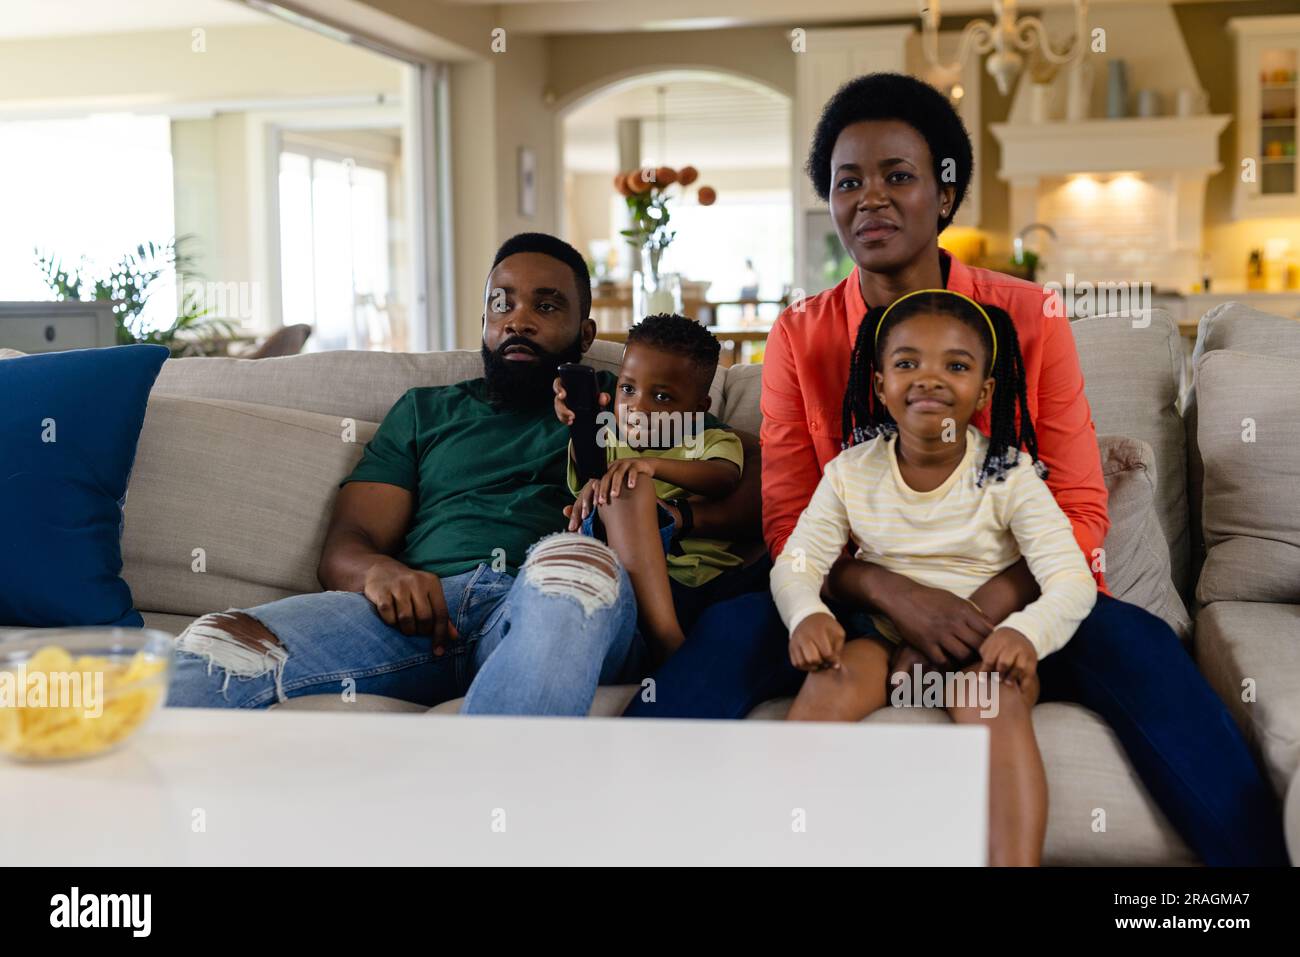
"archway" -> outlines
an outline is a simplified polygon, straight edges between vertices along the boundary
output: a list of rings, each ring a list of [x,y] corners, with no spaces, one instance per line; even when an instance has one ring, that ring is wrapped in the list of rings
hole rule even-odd
[[[732,326],[738,321],[772,321],[793,277],[793,173],[789,95],[761,81],[726,70],[669,67],[606,78],[568,96],[556,111],[556,147],[563,234],[594,262],[597,275],[622,288],[635,264],[617,233],[627,208],[611,182],[616,171],[642,165],[698,168],[701,183],[715,188],[719,202],[705,210],[698,204],[695,189],[674,191],[671,209],[677,236],[665,256],[665,268],[683,275],[685,299],[723,300],[723,307],[701,306],[700,319]],[[767,299],[761,310],[737,299]],[[629,135],[636,160],[629,162]]]

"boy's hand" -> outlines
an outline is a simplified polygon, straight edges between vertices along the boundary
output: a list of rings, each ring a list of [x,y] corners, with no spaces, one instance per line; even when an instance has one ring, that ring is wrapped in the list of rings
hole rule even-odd
[[[810,615],[801,621],[790,637],[790,659],[794,667],[807,672],[840,667],[839,656],[845,642],[845,630],[834,617],[823,612]]]
[[[564,425],[572,425],[576,415],[570,410],[565,402],[566,393],[563,388],[561,378],[557,376],[553,382],[553,390],[555,394],[554,407],[557,417]],[[609,405],[611,398],[609,393],[601,392],[598,395],[598,404],[601,409],[605,408]]]
[[[595,509],[595,500],[600,481],[599,479],[590,479],[578,493],[573,504],[564,507],[564,514],[569,517],[568,531],[575,532],[581,528],[582,523]]]
[[[597,482],[596,505],[606,504],[613,498],[618,497],[621,489],[635,487],[638,476],[643,475],[654,479],[656,459],[651,458],[629,458],[616,461],[610,464],[604,476],[593,481]]]
[[[980,649],[982,671],[999,673],[1003,679],[1022,684],[1035,677],[1038,658],[1034,646],[1024,634],[1012,628],[997,628],[986,639]]]

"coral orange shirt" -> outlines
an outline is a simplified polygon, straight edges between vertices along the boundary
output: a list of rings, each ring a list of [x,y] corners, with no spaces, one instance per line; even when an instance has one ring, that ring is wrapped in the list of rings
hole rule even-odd
[[[762,485],[764,537],[773,559],[779,555],[819,482],[824,466],[841,451],[842,406],[853,344],[866,311],[856,269],[837,286],[784,311],[767,340],[763,365],[761,403]],[[1026,370],[1028,406],[1038,439],[1040,457],[1050,470],[1047,485],[1071,523],[1075,538],[1091,567],[1108,531],[1107,497],[1096,434],[1073,336],[1062,308],[1045,309],[1048,294],[1041,286],[997,272],[968,266],[940,251],[947,265],[947,287],[984,304],[999,306],[1010,314],[1016,329]],[[989,434],[988,410],[982,410],[971,421],[985,436]],[[1094,572],[1100,589],[1106,591],[1102,573]]]

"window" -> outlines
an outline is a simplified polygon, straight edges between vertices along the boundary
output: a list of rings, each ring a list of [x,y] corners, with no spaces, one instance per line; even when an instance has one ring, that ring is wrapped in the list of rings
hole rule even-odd
[[[402,350],[407,343],[403,324],[392,321],[393,285],[389,251],[391,182],[389,170],[382,165],[293,147],[280,152],[279,179],[283,324],[307,323],[313,327],[310,349]]]
[[[164,116],[109,114],[82,118],[0,123],[0,218],[0,300],[47,301],[54,298],[35,263],[37,249],[59,257],[69,272],[84,259],[83,286],[92,287],[94,278],[105,276],[124,254],[145,242],[165,243],[175,235],[170,120]],[[140,318],[147,328],[167,327],[175,320],[176,296],[174,275],[163,275],[151,286],[151,297]]]

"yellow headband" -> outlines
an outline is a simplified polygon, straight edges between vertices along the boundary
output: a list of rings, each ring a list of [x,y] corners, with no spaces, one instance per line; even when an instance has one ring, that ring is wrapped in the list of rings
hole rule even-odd
[[[972,305],[988,323],[993,346],[990,361],[990,370],[994,366],[997,354],[997,342],[994,324],[985,309],[971,298],[963,294],[952,290],[937,288],[912,291],[898,298],[886,308],[879,321],[875,330],[874,345],[878,348],[879,335],[885,319],[891,310],[900,303],[914,296],[929,293],[945,294],[959,297]]]

